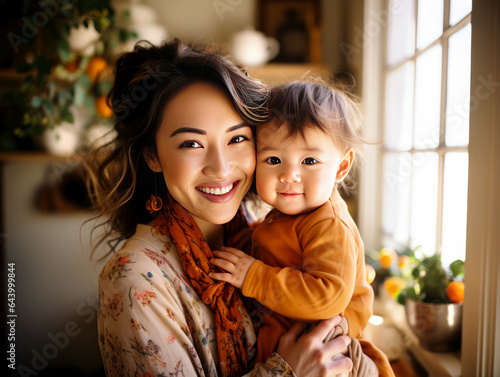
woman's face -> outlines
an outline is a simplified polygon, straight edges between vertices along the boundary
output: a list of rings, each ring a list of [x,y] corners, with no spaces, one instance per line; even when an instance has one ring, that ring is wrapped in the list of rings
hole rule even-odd
[[[171,99],[164,111],[164,116],[156,136],[158,159],[146,157],[149,167],[156,172],[163,172],[168,191],[176,201],[192,214],[196,221],[202,220],[215,224],[227,223],[234,217],[244,197],[251,185],[255,167],[255,151],[251,127],[246,125],[234,108],[227,96],[215,86],[207,83],[195,83],[184,89]]]

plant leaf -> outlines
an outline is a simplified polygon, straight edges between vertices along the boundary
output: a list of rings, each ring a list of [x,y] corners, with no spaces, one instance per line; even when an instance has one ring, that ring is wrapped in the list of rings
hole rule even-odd
[[[59,107],[64,107],[68,105],[68,104],[72,99],[72,94],[68,91],[64,90],[60,90],[57,95],[58,97],[58,101]]]
[[[456,260],[450,264],[450,269],[454,277],[464,275],[464,269],[465,265],[463,260],[458,259]]]
[[[18,73],[26,73],[32,70],[34,65],[26,62],[21,62],[17,67],[16,69]]]
[[[55,107],[52,101],[48,100],[48,99],[43,101],[43,106],[47,114],[51,117],[53,117],[55,112]]]
[[[74,117],[72,113],[66,109],[66,110],[61,113],[61,121],[63,122],[67,122],[73,124],[74,122]]]
[[[28,91],[31,87],[34,81],[34,79],[33,75],[30,74],[25,78],[21,84],[20,88],[22,92],[24,92]]]
[[[70,47],[68,42],[67,39],[63,38],[57,38],[56,40],[56,44],[58,51],[58,53],[60,57],[63,62],[67,62],[69,60],[70,56]]]
[[[73,104],[77,107],[78,107],[82,106],[84,101],[85,95],[86,90],[80,84],[79,86],[76,82],[74,89],[74,95]]]
[[[37,69],[40,75],[41,76],[50,74],[52,67],[52,63],[50,59],[45,55],[41,55],[37,56],[34,60],[33,64]]]
[[[42,98],[38,96],[34,96],[31,100],[31,106],[34,108],[39,108],[42,104],[43,100]]]

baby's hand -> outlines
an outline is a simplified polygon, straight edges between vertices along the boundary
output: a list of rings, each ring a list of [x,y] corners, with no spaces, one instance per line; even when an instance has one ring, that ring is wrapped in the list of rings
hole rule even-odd
[[[240,289],[241,289],[247,273],[255,259],[252,257],[237,249],[229,247],[221,247],[222,251],[213,251],[215,258],[209,261],[227,272],[217,273],[213,272],[208,274],[211,278],[227,282]]]

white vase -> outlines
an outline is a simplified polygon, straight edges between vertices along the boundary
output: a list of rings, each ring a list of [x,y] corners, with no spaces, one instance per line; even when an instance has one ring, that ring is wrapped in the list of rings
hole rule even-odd
[[[77,53],[85,55],[92,55],[94,51],[96,41],[99,39],[100,35],[96,30],[92,21],[89,21],[88,29],[82,25],[77,28],[71,29],[70,35],[68,41],[71,50]]]
[[[73,115],[74,120],[73,123],[66,122],[62,122],[51,129],[48,129],[38,138],[40,146],[49,153],[60,156],[67,156],[75,153],[80,145],[84,128],[88,122],[88,111],[84,108],[77,108],[71,105],[70,111]]]
[[[60,156],[68,156],[74,154],[79,146],[81,133],[81,129],[73,124],[64,121],[63,123],[51,129],[47,129],[41,136],[40,140],[43,147],[49,153]]]
[[[271,37],[267,37],[264,33],[254,30],[252,28],[248,28],[233,35],[230,46],[230,54],[241,63],[247,66],[258,66],[266,63],[277,55],[279,51],[279,44],[277,40]]]
[[[135,43],[141,40],[145,40],[155,45],[159,44],[168,38],[168,32],[164,26],[157,22],[157,13],[150,5],[144,4],[136,0],[114,0],[112,4],[116,12],[116,14],[118,25],[130,31],[136,32],[137,38],[132,39],[118,48],[116,52],[133,50]],[[127,21],[123,21],[124,12],[129,12],[129,17]]]

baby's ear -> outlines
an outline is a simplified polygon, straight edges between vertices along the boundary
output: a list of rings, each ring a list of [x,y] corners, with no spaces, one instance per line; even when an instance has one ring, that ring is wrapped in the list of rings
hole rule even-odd
[[[344,157],[339,166],[336,177],[336,182],[339,182],[343,180],[347,175],[352,166],[354,160],[354,156],[355,154],[353,149],[349,149],[345,154]]]
[[[143,152],[143,157],[151,170],[156,173],[162,172],[162,169],[157,156],[155,156],[153,152],[148,149],[144,149]]]

